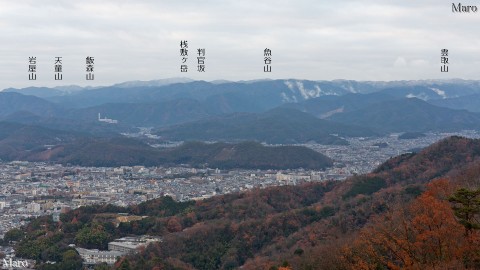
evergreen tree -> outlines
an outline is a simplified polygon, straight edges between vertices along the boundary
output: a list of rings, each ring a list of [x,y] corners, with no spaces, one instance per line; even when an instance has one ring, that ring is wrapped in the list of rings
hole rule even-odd
[[[453,208],[455,216],[458,218],[460,223],[464,226],[466,230],[466,234],[472,233],[472,230],[480,229],[480,224],[478,218],[478,214],[480,214],[480,189],[474,190],[469,190],[465,188],[459,188],[453,195],[449,197],[449,201],[453,203]]]

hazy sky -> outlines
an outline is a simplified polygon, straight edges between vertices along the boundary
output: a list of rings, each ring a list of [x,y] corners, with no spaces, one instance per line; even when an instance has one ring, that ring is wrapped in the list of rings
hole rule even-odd
[[[441,0],[364,0],[327,1],[309,0],[281,0],[263,1],[241,0],[194,0],[172,1],[123,0],[81,1],[51,0],[0,0],[0,88],[33,86],[86,85],[106,85],[131,80],[150,80],[175,77],[210,80],[247,80],[263,78],[291,78],[321,80],[343,79],[366,80],[393,80],[451,78],[480,79],[480,13],[452,14],[452,2]],[[188,63],[190,70],[181,74],[180,40],[188,40],[190,51]],[[206,73],[196,72],[196,56],[193,52],[198,48],[206,48]],[[85,56],[95,56],[95,81],[85,81]],[[28,81],[28,56],[37,56],[37,81]],[[272,73],[263,73],[263,51],[266,47],[272,49]],[[440,73],[440,51],[443,47],[449,49],[449,73]],[[57,55],[63,57],[63,81],[54,81],[54,59]],[[480,3],[470,0],[464,5]]]

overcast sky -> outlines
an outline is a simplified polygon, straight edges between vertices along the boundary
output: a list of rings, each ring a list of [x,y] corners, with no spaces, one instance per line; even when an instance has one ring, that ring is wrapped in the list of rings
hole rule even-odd
[[[194,0],[172,1],[123,0],[81,1],[53,0],[0,0],[0,88],[33,86],[86,85],[107,85],[130,80],[150,80],[175,77],[209,80],[247,80],[265,78],[292,78],[318,80],[349,79],[358,80],[400,80],[449,78],[480,79],[480,12],[468,14],[452,14],[452,2],[441,0],[364,0],[325,1],[311,0],[278,0],[264,1],[242,0]],[[180,40],[188,40],[190,51],[187,74],[180,72],[181,58],[179,54]],[[95,56],[95,81],[85,81],[85,56]],[[206,73],[196,72],[196,48],[206,48]],[[28,81],[28,56],[37,56],[37,81]],[[443,47],[449,49],[449,73],[440,73],[440,51]],[[63,57],[63,81],[54,81],[54,60],[57,55]],[[272,73],[263,73],[263,51],[266,47],[272,50]],[[471,0],[464,5],[480,2]]]

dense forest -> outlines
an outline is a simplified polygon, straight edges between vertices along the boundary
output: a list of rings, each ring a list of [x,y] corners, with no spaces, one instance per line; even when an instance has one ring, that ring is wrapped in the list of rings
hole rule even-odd
[[[126,208],[109,205],[79,208],[62,215],[59,222],[53,222],[52,217],[41,217],[33,220],[24,228],[8,231],[3,242],[14,244],[19,256],[38,260],[40,269],[79,269],[79,257],[68,245],[73,243],[81,247],[105,249],[108,241],[121,236],[145,234],[163,236],[163,241],[152,244],[135,254],[120,258],[113,269],[238,269],[368,269],[480,269],[480,188],[480,140],[452,137],[434,144],[415,154],[407,154],[390,159],[371,173],[352,177],[342,182],[329,181],[251,190],[246,192],[222,195],[200,201],[176,202],[168,196]],[[146,217],[116,226],[112,221],[119,212]],[[44,264],[47,260],[60,262],[56,264]],[[96,269],[108,269],[106,265],[99,265]]]

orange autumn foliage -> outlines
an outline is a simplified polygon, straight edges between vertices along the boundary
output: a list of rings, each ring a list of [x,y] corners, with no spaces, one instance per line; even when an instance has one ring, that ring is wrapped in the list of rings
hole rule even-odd
[[[358,238],[352,246],[345,249],[344,258],[353,269],[377,269],[381,266],[391,269],[464,269],[464,257],[468,255],[471,241],[465,237],[463,227],[455,218],[450,204],[446,199],[454,188],[447,180],[435,180],[427,186],[427,191],[422,194],[406,206],[399,205],[384,215],[375,218],[371,225],[362,230]]]

